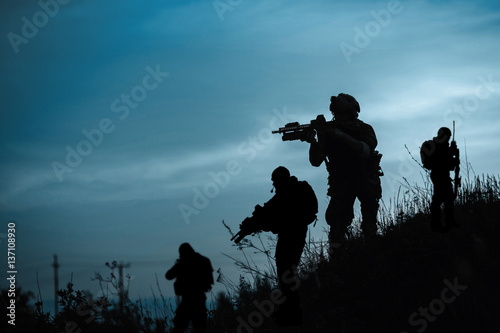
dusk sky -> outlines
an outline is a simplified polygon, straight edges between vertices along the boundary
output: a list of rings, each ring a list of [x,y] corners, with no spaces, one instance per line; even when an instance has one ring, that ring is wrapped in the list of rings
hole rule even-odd
[[[465,162],[465,152],[476,174],[498,174],[500,162],[500,3],[496,1],[281,1],[210,0],[196,1],[81,1],[57,0],[25,1],[5,0],[0,3],[1,34],[0,205],[2,259],[7,265],[7,222],[16,221],[17,286],[37,292],[37,271],[43,298],[53,299],[53,254],[59,255],[61,288],[72,278],[76,288],[98,293],[98,284],[90,280],[96,271],[106,274],[105,262],[115,260],[132,264],[125,272],[131,275],[130,296],[148,298],[157,275],[164,295],[173,296],[173,283],[164,279],[165,271],[174,264],[180,243],[190,242],[195,250],[210,258],[214,267],[237,281],[240,273],[223,253],[239,256],[221,220],[236,230],[240,222],[252,213],[253,207],[272,198],[270,175],[276,166],[285,165],[293,175],[312,184],[320,203],[319,221],[311,231],[314,238],[324,237],[327,182],[326,166],[312,167],[308,160],[308,143],[284,142],[270,131],[295,120],[305,124],[321,113],[330,120],[329,97],[342,92],[353,95],[361,105],[360,119],[372,125],[378,137],[378,149],[383,155],[383,204],[390,205],[403,181],[422,184],[424,172],[411,158],[404,145],[417,157],[420,143],[435,136],[438,129],[456,122],[456,139]],[[5,278],[1,279],[0,288],[8,286]],[[214,291],[224,290],[222,285],[216,284]]]

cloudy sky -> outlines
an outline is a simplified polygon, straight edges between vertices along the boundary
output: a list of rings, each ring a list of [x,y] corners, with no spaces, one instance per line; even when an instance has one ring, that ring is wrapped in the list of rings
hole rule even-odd
[[[288,167],[292,174],[311,183],[320,201],[320,221],[311,233],[321,238],[327,201],[325,167],[313,168],[308,161],[308,145],[301,142],[284,142],[270,131],[291,121],[308,122],[319,114],[329,117],[329,96],[343,92],[355,95],[361,106],[360,119],[374,126],[382,155],[384,203],[393,199],[402,180],[422,182],[422,171],[411,159],[405,147],[416,154],[421,142],[432,137],[440,126],[450,126],[456,121],[456,140],[477,174],[497,174],[500,161],[500,63],[500,3],[491,1],[283,1],[208,0],[198,1],[88,1],[48,0],[23,2],[6,0],[0,4],[1,39],[0,208],[2,252],[6,253],[7,222],[16,220],[17,285],[35,291],[37,271],[43,298],[52,299],[53,285],[52,255],[59,255],[61,285],[73,277],[76,287],[96,292],[98,285],[90,280],[96,270],[106,274],[105,262],[115,260],[130,263],[131,297],[149,297],[157,274],[164,293],[172,296],[172,284],[163,279],[164,272],[176,261],[178,245],[187,241],[235,280],[239,275],[231,261],[220,253],[237,254],[221,221],[235,228],[258,205],[271,198],[270,174],[279,164]]]

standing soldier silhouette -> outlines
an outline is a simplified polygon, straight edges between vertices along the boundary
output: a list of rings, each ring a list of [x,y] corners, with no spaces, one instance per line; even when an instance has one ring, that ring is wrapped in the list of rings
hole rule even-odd
[[[453,189],[452,180],[449,173],[459,167],[459,152],[455,141],[453,140],[450,146],[449,141],[452,135],[450,128],[443,127],[438,130],[437,136],[431,140],[425,141],[422,145],[420,153],[424,168],[430,170],[430,177],[433,184],[433,193],[431,205],[431,227],[433,231],[442,232],[446,232],[452,227],[458,227],[454,215],[454,201],[456,197],[456,193]],[[441,205],[444,204],[444,226],[441,220]]]
[[[276,265],[277,269],[279,288],[283,292],[284,300],[279,309],[273,315],[278,325],[302,325],[302,315],[295,274],[304,247],[308,229],[308,225],[316,220],[316,214],[318,210],[318,204],[316,196],[310,185],[305,181],[299,181],[295,176],[291,176],[287,168],[280,166],[273,171],[271,179],[276,193],[263,207],[257,205],[252,217],[245,219],[240,226],[240,232],[234,236],[233,240],[238,243],[247,235],[261,231],[269,231],[278,235],[278,239],[275,252]]]
[[[206,332],[206,319],[207,321],[206,298],[205,293],[209,291],[214,283],[213,276],[213,269],[210,260],[196,252],[194,250],[189,243],[182,243],[179,248],[179,258],[171,269],[167,271],[165,276],[167,280],[177,279],[174,283],[174,290],[176,295],[181,296],[181,302],[177,308],[174,320],[174,328],[173,333],[181,333],[186,330],[190,320],[196,333],[202,333]]]
[[[330,251],[344,243],[347,229],[354,217],[353,206],[357,197],[361,204],[362,222],[361,227],[364,237],[370,237],[376,235],[377,229],[377,215],[382,192],[380,178],[383,174],[380,168],[380,162],[382,155],[376,151],[377,139],[372,127],[357,118],[361,108],[355,98],[350,95],[342,93],[337,96],[331,96],[330,110],[334,117],[332,125],[322,130],[311,132],[306,140],[311,143],[309,154],[310,163],[318,168],[324,161],[329,175],[328,180],[329,188],[327,193],[331,198],[325,215],[327,223],[330,227]]]

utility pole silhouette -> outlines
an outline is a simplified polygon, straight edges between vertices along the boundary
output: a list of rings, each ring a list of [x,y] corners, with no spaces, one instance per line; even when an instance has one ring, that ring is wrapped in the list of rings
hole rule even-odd
[[[54,257],[54,261],[52,265],[52,266],[54,269],[54,287],[55,303],[55,307],[54,311],[56,316],[58,313],[58,281],[58,269],[60,266],[58,263],[58,259],[56,254],[54,254],[53,257]]]
[[[130,263],[125,264],[121,262],[116,266],[118,267],[119,275],[118,287],[119,295],[119,307],[120,313],[123,313],[123,310],[125,298],[125,294],[123,280],[123,270],[124,268],[128,268],[130,267]]]

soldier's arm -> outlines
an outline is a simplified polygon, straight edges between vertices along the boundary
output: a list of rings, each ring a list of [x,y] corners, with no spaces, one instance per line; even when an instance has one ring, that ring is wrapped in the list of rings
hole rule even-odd
[[[457,167],[460,165],[459,158],[456,154],[455,156],[455,152],[451,151],[450,152],[448,159],[448,162],[449,170],[452,171]]]
[[[459,151],[457,146],[456,141],[452,141],[450,145],[450,151],[452,163],[454,168],[460,164],[460,160]]]
[[[375,132],[371,126],[367,124],[364,124],[366,128],[366,135],[363,139],[364,142],[367,143],[371,150],[375,150],[375,147],[376,149],[378,143],[377,138]]]
[[[167,280],[171,280],[175,279],[178,275],[180,267],[180,265],[178,261],[177,261],[175,265],[169,270],[166,272],[165,276]]]
[[[324,144],[319,142],[314,141],[316,142],[311,142],[311,144],[309,152],[309,160],[312,166],[319,167],[322,163],[326,156],[324,150]]]
[[[201,256],[202,261],[203,261],[201,265],[205,271],[206,272],[203,272],[205,278],[204,280],[205,284],[203,285],[202,286],[204,292],[207,292],[211,290],[214,283],[213,274],[214,269],[213,268],[211,264],[211,262],[207,257]]]
[[[335,131],[335,135],[336,139],[340,140],[349,147],[349,149],[357,153],[359,157],[363,159],[367,159],[369,156],[370,152],[370,148],[368,144],[360,140],[355,139],[341,130],[337,129]]]

